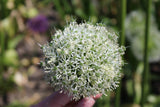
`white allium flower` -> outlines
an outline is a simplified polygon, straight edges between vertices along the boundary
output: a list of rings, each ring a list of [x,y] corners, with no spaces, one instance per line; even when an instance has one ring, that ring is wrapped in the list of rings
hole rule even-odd
[[[45,80],[53,87],[54,91],[62,90],[64,93],[68,93],[68,95],[72,96],[74,100],[78,100],[81,98],[87,97],[93,95],[93,96],[99,93],[101,93],[105,95],[106,91],[110,91],[118,87],[119,80],[121,76],[120,70],[123,64],[122,55],[124,54],[125,48],[122,46],[120,47],[117,42],[118,37],[116,33],[108,31],[107,28],[100,24],[94,25],[90,23],[86,23],[78,24],[76,22],[72,22],[67,26],[65,27],[63,31],[59,30],[53,36],[53,40],[49,43],[43,46],[42,47],[45,57],[42,63],[44,70],[45,76]]]
[[[140,11],[133,11],[127,16],[126,21],[126,36],[129,41],[130,41],[131,45],[131,49],[134,55],[137,59],[141,61],[143,60],[144,50],[144,40],[145,32],[144,34],[145,28],[145,16],[144,12]],[[151,22],[150,33],[148,41],[148,52],[149,62],[154,62],[160,60],[160,31],[158,29],[153,16],[151,18]]]

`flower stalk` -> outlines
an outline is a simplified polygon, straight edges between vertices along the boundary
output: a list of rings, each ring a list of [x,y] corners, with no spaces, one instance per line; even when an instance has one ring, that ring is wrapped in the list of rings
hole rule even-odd
[[[124,27],[125,23],[126,11],[126,0],[121,0],[120,3],[121,1],[120,6],[121,10],[121,14],[120,17],[121,15],[120,22],[120,32],[121,30],[120,35],[120,45],[123,46],[125,45],[125,25]],[[120,107],[120,103],[121,99],[120,96],[121,98],[121,81],[119,85],[119,86],[116,91],[115,103],[115,107]]]
[[[149,33],[150,29],[150,25],[151,11],[151,7],[152,3],[151,0],[147,0],[146,16],[146,22],[145,26],[146,24],[145,33],[144,39],[145,37],[144,47],[145,45],[144,50],[144,68],[142,80],[142,94],[141,103],[141,107],[144,107],[145,102],[147,97],[149,78],[149,73],[148,66],[149,68],[148,63],[148,41],[149,35],[150,31]]]

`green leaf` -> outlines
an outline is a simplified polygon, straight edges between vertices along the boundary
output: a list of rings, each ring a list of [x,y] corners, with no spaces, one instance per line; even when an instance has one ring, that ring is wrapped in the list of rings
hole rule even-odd
[[[18,44],[23,38],[23,36],[21,35],[19,35],[14,38],[10,40],[9,39],[8,47],[9,49],[13,49],[16,48],[16,47]]]

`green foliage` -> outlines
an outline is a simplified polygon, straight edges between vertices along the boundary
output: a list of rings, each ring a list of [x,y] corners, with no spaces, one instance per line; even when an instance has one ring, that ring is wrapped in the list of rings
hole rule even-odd
[[[9,40],[8,47],[10,49],[15,49],[19,42],[23,39],[23,35],[18,35],[12,39]]]
[[[107,96],[105,96],[103,95],[100,99],[96,100],[96,102],[94,106],[95,107],[110,107],[110,102],[111,104],[110,98],[111,100],[110,95],[108,92]]]
[[[9,78],[4,78],[1,74],[0,77],[0,95],[4,95],[3,94],[8,92],[13,89],[15,85],[13,79],[13,74],[11,74]]]
[[[4,107],[29,107],[29,105],[25,103],[21,103],[17,101],[16,102],[12,102],[12,103]]]
[[[0,14],[1,12],[0,19],[0,93],[3,97],[3,95],[7,95],[8,92],[14,89],[15,84],[13,79],[14,75],[15,69],[17,69],[19,63],[18,54],[16,50],[15,49],[17,45],[22,39],[23,36],[22,35],[18,36],[16,36],[17,32],[19,32],[17,26],[18,28],[18,23],[16,15],[17,15],[16,13],[18,6],[19,5],[24,3],[24,0],[0,0]],[[12,68],[11,72],[10,70],[9,72],[9,68]],[[7,99],[2,99],[5,100]]]
[[[5,66],[18,66],[18,56],[17,52],[13,49],[8,49],[10,50],[6,50],[3,57],[3,62]]]

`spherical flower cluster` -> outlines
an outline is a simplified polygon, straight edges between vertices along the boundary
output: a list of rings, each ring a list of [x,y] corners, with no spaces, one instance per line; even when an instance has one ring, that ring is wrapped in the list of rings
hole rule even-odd
[[[39,16],[33,17],[33,18],[29,20],[27,24],[28,24],[28,26],[32,31],[41,33],[47,31],[47,30],[49,27],[49,23],[46,17],[42,15],[37,15]]]
[[[118,37],[116,33],[108,31],[102,24],[98,24],[94,25],[88,22],[80,24],[78,24],[75,22],[71,22],[65,27],[63,31],[59,30],[53,36],[53,40],[49,43],[41,46],[43,50],[45,57],[42,63],[44,70],[45,75],[45,79],[54,89],[54,91],[61,90],[65,93],[68,93],[68,95],[73,97],[73,100],[78,100],[82,98],[101,93],[105,95],[106,91],[110,91],[118,87],[119,79],[121,75],[120,71],[123,64],[122,56],[124,53],[125,48],[122,46],[120,47],[117,42]]]
[[[141,61],[143,60],[144,50],[144,40],[145,32],[144,34],[145,28],[145,16],[144,12],[140,11],[133,11],[127,16],[126,21],[126,36],[129,41],[130,41],[131,45],[131,49],[134,55],[137,59]],[[160,31],[158,29],[154,20],[154,17],[151,17],[151,22],[150,33],[148,41],[148,50],[149,62],[154,62],[160,60],[160,41]]]

